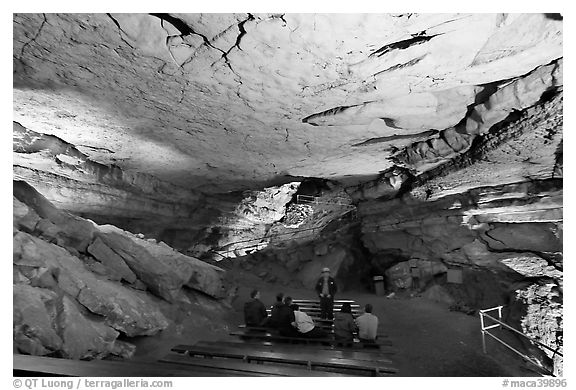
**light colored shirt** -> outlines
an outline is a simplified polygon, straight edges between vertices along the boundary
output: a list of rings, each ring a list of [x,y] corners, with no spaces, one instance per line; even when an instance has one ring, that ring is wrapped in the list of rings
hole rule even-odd
[[[356,319],[356,323],[359,329],[358,333],[358,337],[362,339],[375,340],[377,335],[378,321],[378,317],[370,313],[365,313]]]
[[[305,313],[297,310],[298,311],[294,311],[295,320],[297,328],[300,333],[306,333],[312,330],[315,326],[313,321],[312,318]]]

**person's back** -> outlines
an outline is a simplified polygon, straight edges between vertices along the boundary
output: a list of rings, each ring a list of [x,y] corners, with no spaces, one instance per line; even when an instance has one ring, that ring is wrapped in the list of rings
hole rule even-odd
[[[354,333],[357,329],[353,316],[351,312],[351,307],[349,303],[344,303],[342,306],[341,311],[334,314],[334,334],[336,339],[348,341],[353,341]]]
[[[284,306],[283,301],[284,295],[283,293],[279,293],[276,297],[276,301],[273,306],[271,310],[271,314],[268,321],[267,320],[266,326],[272,327],[273,328],[277,328],[279,324],[280,319],[280,315],[282,306]]]
[[[326,337],[326,333],[322,330],[315,326],[313,319],[307,314],[299,310],[299,306],[297,304],[293,304],[292,306],[294,317],[294,324],[297,330],[301,336],[309,338],[322,338]]]
[[[315,326],[313,321],[310,316],[309,316],[305,313],[298,310],[294,310],[295,321],[297,328],[300,333],[306,333],[312,330]]]
[[[295,316],[291,307],[292,301],[291,297],[285,297],[283,305],[278,308],[277,323],[277,327],[281,335],[293,337],[298,335],[297,331],[292,324],[295,320]]]
[[[251,291],[251,300],[245,303],[244,308],[245,325],[250,326],[261,326],[265,321],[267,317],[267,312],[265,307],[263,303],[259,300],[261,294],[256,290]]]
[[[367,304],[365,308],[365,313],[356,319],[356,323],[358,327],[358,334],[360,341],[367,342],[373,342],[377,339],[378,317],[372,314],[372,305]]]
[[[334,334],[337,339],[352,341],[357,327],[354,321],[354,319],[351,313],[336,312],[334,315]]]

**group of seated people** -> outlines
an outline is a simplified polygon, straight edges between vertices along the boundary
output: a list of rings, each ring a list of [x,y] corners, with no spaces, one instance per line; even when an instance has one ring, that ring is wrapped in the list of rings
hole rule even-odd
[[[317,326],[314,321],[307,313],[300,311],[299,305],[292,302],[292,298],[281,293],[277,294],[276,301],[272,307],[270,316],[267,312],[266,308],[260,300],[260,294],[259,290],[253,290],[250,295],[252,299],[244,305],[245,324],[249,327],[263,327],[277,329],[280,335],[290,337],[323,338],[327,337],[329,332]],[[340,312],[334,313],[334,339],[345,344],[352,344],[356,332],[360,341],[366,343],[374,343],[377,337],[378,319],[372,312],[372,304],[365,304],[364,313],[357,318],[353,316],[350,303],[343,303]]]

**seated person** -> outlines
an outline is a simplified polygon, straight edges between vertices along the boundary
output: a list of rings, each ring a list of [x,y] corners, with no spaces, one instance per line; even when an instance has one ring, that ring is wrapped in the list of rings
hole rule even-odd
[[[266,309],[264,305],[260,300],[260,292],[257,290],[253,290],[250,294],[251,300],[245,303],[244,308],[245,325],[250,326],[262,326],[265,322],[268,316]]]
[[[273,328],[277,328],[278,324],[280,309],[283,305],[283,301],[284,295],[283,293],[278,293],[276,296],[276,301],[272,307],[270,316],[264,322],[263,326]]]
[[[295,322],[295,318],[294,313],[291,307],[292,300],[290,296],[285,297],[282,305],[278,308],[277,321],[277,327],[279,331],[280,335],[288,337],[301,337],[297,329],[291,324]]]
[[[350,303],[343,303],[340,312],[335,313],[334,318],[334,329],[335,339],[343,342],[349,344],[353,343],[354,337],[354,333],[358,331],[358,328],[355,322],[353,317]]]
[[[292,307],[295,319],[293,325],[303,337],[314,338],[323,338],[327,336],[326,332],[316,327],[312,318],[305,313],[300,311],[298,304],[292,304],[291,307]]]
[[[373,308],[371,304],[366,304],[364,309],[365,313],[360,316],[355,320],[359,330],[358,333],[360,341],[366,343],[375,343],[377,336],[378,321],[378,317],[372,314]]]

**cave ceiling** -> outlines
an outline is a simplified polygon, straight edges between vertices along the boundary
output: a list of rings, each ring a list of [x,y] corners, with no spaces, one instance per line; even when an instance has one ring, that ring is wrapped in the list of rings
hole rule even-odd
[[[494,124],[483,114],[496,105],[502,117],[536,103],[546,88],[561,86],[562,19],[545,14],[234,14],[15,14],[13,20],[13,120],[35,132],[56,135],[99,164],[115,165],[126,171],[143,172],[175,185],[204,192],[226,192],[291,181],[296,177],[311,177],[345,181],[373,177],[394,167],[404,167],[420,174],[435,166],[412,161],[409,148],[432,139],[447,139],[441,132],[451,129],[465,135],[483,132],[482,123]],[[507,87],[514,88],[514,98],[497,95]],[[484,118],[473,126],[469,125],[471,113]],[[523,99],[532,91],[537,91],[537,97]],[[517,81],[532,76],[524,85]]]

